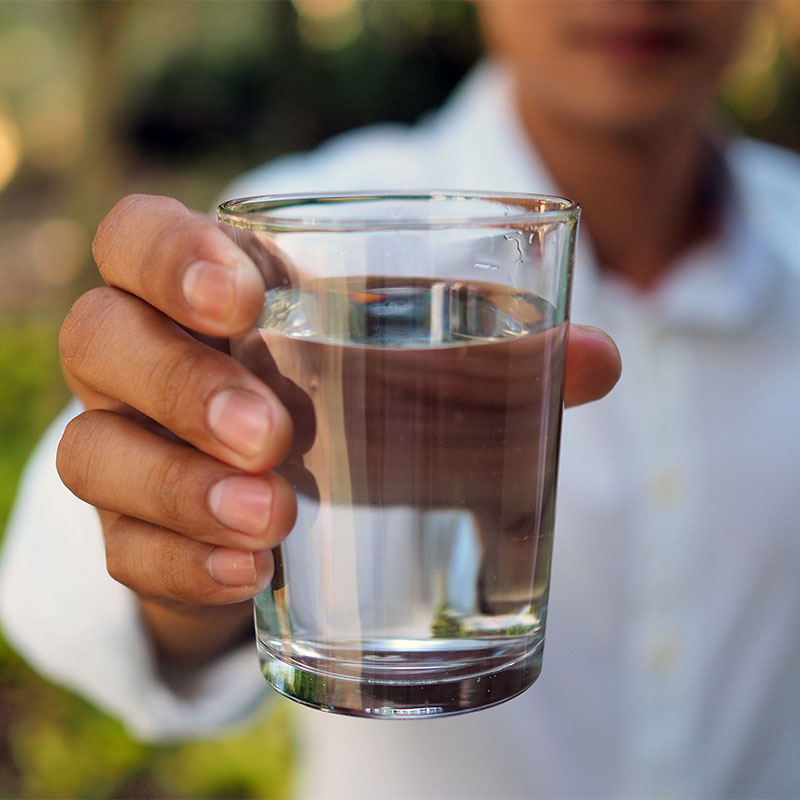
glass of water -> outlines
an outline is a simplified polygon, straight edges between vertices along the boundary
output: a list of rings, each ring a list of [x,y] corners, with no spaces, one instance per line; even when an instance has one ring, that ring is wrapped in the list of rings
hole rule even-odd
[[[268,286],[258,327],[231,343],[233,355],[273,388],[293,417],[296,438],[288,458],[277,470],[295,487],[299,512],[293,531],[275,553],[275,575],[269,588],[255,599],[257,645],[265,678],[278,692],[314,708],[363,717],[414,718],[454,714],[492,706],[525,691],[540,673],[548,595],[571,272],[579,208],[568,200],[548,196],[441,193],[258,197],[227,201],[217,211],[222,226],[259,266]]]

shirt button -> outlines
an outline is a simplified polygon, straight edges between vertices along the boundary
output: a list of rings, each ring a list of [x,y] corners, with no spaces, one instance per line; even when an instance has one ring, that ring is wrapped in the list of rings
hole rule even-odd
[[[651,485],[651,493],[654,501],[661,505],[665,506],[673,504],[679,501],[684,492],[685,485],[682,474],[676,470],[664,470],[657,476]]]
[[[681,656],[681,644],[679,640],[676,636],[665,636],[652,643],[647,652],[647,662],[653,671],[659,673],[664,673],[670,670],[676,666]]]

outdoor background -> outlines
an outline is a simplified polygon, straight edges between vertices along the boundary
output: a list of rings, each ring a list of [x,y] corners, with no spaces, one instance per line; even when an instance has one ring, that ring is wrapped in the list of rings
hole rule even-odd
[[[0,5],[0,538],[25,459],[47,423],[68,400],[59,369],[56,341],[59,324],[74,297],[95,282],[89,244],[98,221],[119,197],[133,191],[169,194],[198,209],[208,209],[223,185],[243,170],[284,152],[308,149],[334,133],[376,120],[411,121],[438,104],[482,52],[472,7],[461,0],[353,0],[118,2],[4,0]],[[36,676],[0,639],[0,798],[135,798],[286,797],[292,789],[292,742],[282,702],[265,711],[258,727],[215,741],[156,747],[132,740],[121,726],[76,697]],[[741,59],[727,74],[719,105],[732,124],[762,138],[800,149],[800,0],[785,0],[773,9],[763,4]]]

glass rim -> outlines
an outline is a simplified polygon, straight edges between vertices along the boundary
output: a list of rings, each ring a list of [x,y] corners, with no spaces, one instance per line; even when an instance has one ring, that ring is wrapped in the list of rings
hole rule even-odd
[[[255,195],[227,200],[217,207],[217,217],[220,222],[240,228],[281,232],[343,232],[409,230],[431,230],[451,228],[506,227],[524,223],[534,224],[578,221],[581,207],[572,201],[555,195],[479,191],[423,190],[419,191],[384,191]],[[318,217],[306,214],[294,216],[273,213],[296,206],[325,206],[372,201],[431,202],[487,201],[505,205],[504,211],[496,213],[456,213],[440,216],[411,215],[403,217],[373,216],[338,218],[329,214]]]

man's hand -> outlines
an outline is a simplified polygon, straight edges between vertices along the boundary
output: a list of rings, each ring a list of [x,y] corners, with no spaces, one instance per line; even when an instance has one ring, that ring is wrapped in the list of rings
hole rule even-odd
[[[269,388],[222,352],[190,335],[182,326],[204,335],[225,337],[241,333],[254,323],[262,306],[264,286],[256,267],[210,220],[167,198],[131,197],[120,202],[101,224],[94,242],[94,257],[108,286],[88,292],[77,301],[64,323],[60,340],[63,362],[69,381],[87,409],[68,426],[58,450],[58,468],[64,482],[77,495],[101,510],[109,573],[146,599],[145,612],[158,618],[186,612],[198,605],[227,605],[247,600],[268,584],[273,571],[270,549],[292,529],[296,499],[284,480],[268,471],[281,461],[292,439],[291,420]],[[246,614],[226,611],[230,637],[235,638]],[[183,614],[198,630],[207,628],[205,615]],[[176,631],[170,629],[169,646],[183,649]],[[187,653],[195,651],[194,643],[185,641]]]
[[[215,345],[213,337],[224,339],[242,333],[255,324],[263,302],[264,282],[255,265],[209,218],[190,211],[170,198],[133,196],[119,202],[100,225],[94,243],[94,256],[107,286],[88,292],[77,301],[63,325],[60,340],[63,363],[69,382],[87,409],[67,427],[59,448],[57,469],[71,491],[101,511],[109,573],[142,597],[142,609],[160,646],[171,656],[210,657],[236,640],[248,623],[249,611],[243,603],[268,585],[273,567],[270,550],[288,534],[296,515],[296,500],[289,484],[272,471],[288,452],[293,435],[291,418],[269,387]],[[611,339],[599,330],[572,325],[568,337],[566,406],[597,400],[612,388],[620,374],[620,357]]]

